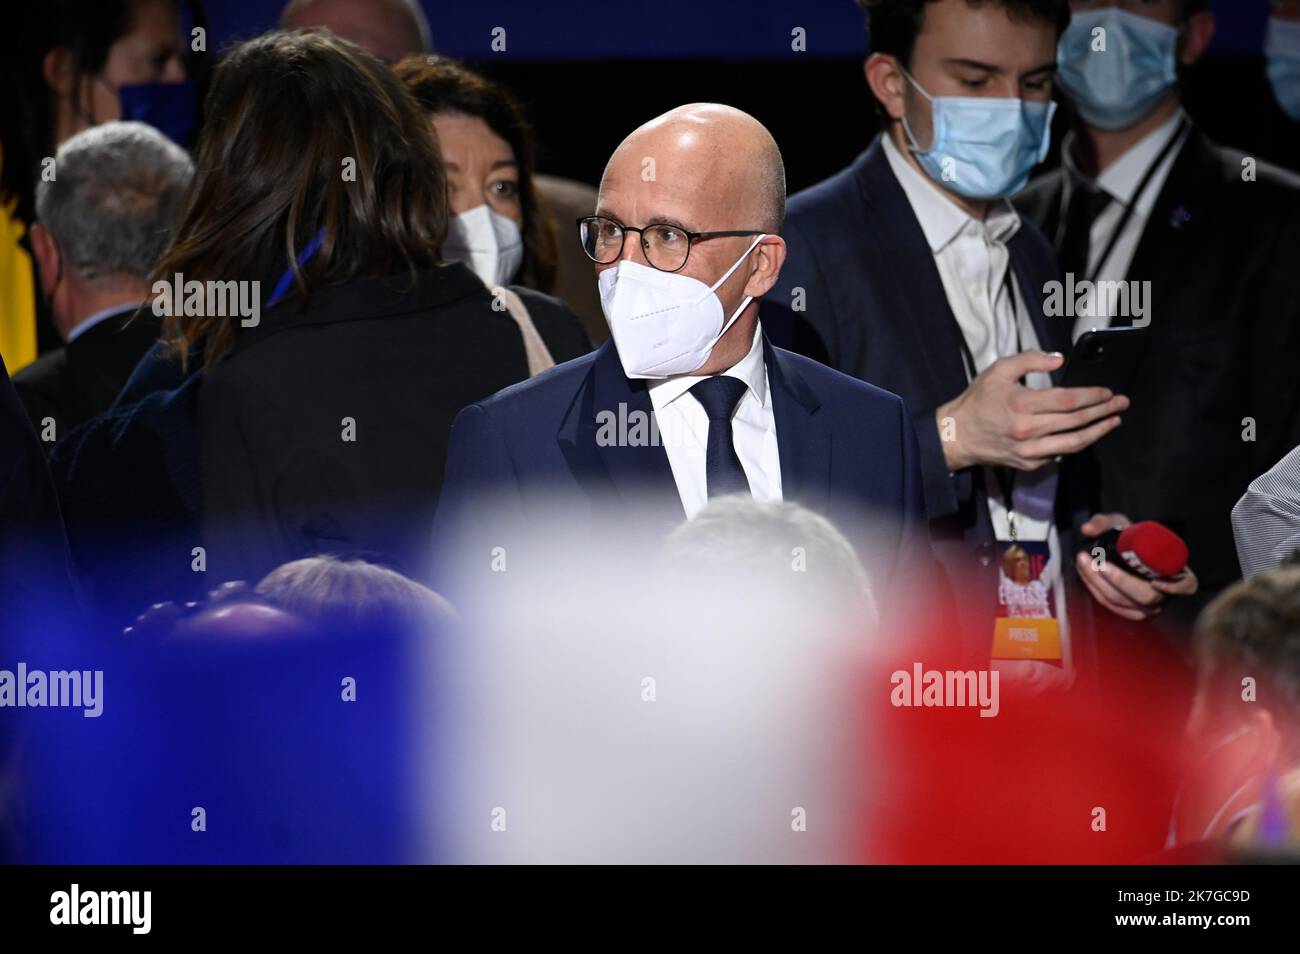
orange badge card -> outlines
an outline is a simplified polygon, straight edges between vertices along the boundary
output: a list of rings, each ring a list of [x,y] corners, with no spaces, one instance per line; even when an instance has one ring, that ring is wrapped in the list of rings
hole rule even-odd
[[[1062,655],[1059,625],[1055,615],[1053,577],[1050,565],[1050,551],[1046,542],[999,542],[998,617],[995,622],[992,657],[996,659],[1023,659],[1060,660]]]

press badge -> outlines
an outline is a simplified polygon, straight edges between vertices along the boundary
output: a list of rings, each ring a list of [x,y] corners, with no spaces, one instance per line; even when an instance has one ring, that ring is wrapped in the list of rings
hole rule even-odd
[[[997,659],[1060,660],[1062,655],[1060,630],[1056,612],[1054,592],[1054,575],[1048,542],[1016,541],[997,542],[998,590],[997,613],[991,657]]]

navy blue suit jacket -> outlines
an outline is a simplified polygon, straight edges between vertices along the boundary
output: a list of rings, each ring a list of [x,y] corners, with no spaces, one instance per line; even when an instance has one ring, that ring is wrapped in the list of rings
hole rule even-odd
[[[928,515],[935,520],[966,512],[966,533],[984,543],[992,538],[986,508],[972,506],[982,492],[974,469],[951,475],[945,463],[934,415],[936,408],[959,395],[968,385],[961,349],[961,334],[923,231],[878,139],[847,169],[789,199],[784,235],[789,253],[776,286],[763,300],[763,322],[775,339],[822,346],[829,366],[903,396],[912,415],[920,445]],[[1031,223],[1025,220],[1009,244],[1012,269],[1030,313],[1042,350],[1069,351],[1070,326],[1064,319],[1049,322],[1043,314],[1044,284],[1059,277],[1053,248]],[[803,311],[791,310],[796,288],[803,289]]]
[[[903,396],[918,437],[926,506],[935,553],[955,584],[974,579],[974,590],[987,593],[987,606],[968,614],[972,619],[992,619],[997,570],[992,564],[994,537],[980,468],[950,473],[945,461],[934,411],[967,388],[960,331],[924,232],[878,138],[850,167],[789,199],[783,233],[789,252],[777,284],[762,301],[762,321],[774,340],[814,355],[840,371]],[[1059,277],[1054,249],[1027,219],[1008,243],[1012,270],[1031,317],[1042,350],[1069,352],[1071,323],[1064,319],[1049,320],[1043,315],[1044,284]],[[1087,503],[1077,503],[1065,473],[1057,494],[1058,521],[1064,530],[1076,523]]]
[[[454,422],[435,532],[443,543],[461,533],[487,509],[510,525],[525,526],[554,514],[557,500],[596,512],[604,505],[625,506],[634,502],[650,508],[650,527],[666,531],[685,519],[666,452],[661,445],[605,446],[596,439],[600,412],[639,411],[649,420],[653,410],[645,381],[627,379],[611,340],[593,353],[567,362],[462,410]],[[857,548],[875,585],[900,573],[906,560],[929,561],[917,444],[909,416],[898,397],[765,342],[764,348],[777,434],[784,497],[830,518]]]

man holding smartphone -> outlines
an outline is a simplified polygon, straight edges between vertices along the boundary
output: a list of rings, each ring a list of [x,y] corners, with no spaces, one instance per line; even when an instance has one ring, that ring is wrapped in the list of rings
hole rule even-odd
[[[1212,144],[1182,107],[1182,80],[1209,48],[1216,27],[1210,0],[1073,0],[1071,24],[1059,43],[1057,82],[1077,119],[1062,144],[1062,166],[1038,178],[1016,202],[1056,244],[1066,281],[1146,288],[1142,314],[1107,301],[1099,313],[1081,315],[1073,328],[1075,339],[1092,328],[1145,327],[1146,342],[1136,365],[1124,427],[1085,454],[1099,508],[1143,516],[1168,525],[1186,540],[1203,583],[1192,609],[1240,577],[1230,521],[1231,509],[1251,481],[1300,441],[1300,299],[1296,297],[1295,263],[1300,260],[1300,178],[1251,156]],[[1244,101],[1242,113],[1255,116],[1259,103]]]
[[[1059,276],[1051,246],[1007,203],[1048,150],[1056,43],[1070,16],[1066,0],[863,0],[873,49],[864,71],[888,127],[851,167],[789,201],[785,232],[790,258],[768,301],[788,307],[774,322],[811,330],[832,366],[904,396],[917,426],[934,548],[958,594],[963,639],[974,655],[993,657],[1008,676],[1046,685],[1069,685],[1077,671],[1091,669],[1082,594],[1076,592],[1066,613],[1066,568],[1077,564],[1061,537],[1090,514],[1061,484],[1058,462],[1114,431],[1130,402],[1105,388],[1060,388],[1059,377],[1071,336],[1067,323],[1044,316],[1044,287]],[[1166,593],[1195,590],[1191,575],[1174,585],[1142,582],[1113,566],[1077,563],[1093,598],[1116,613],[1137,620],[1157,613]],[[1002,569],[1013,549],[1025,580],[1051,593],[1050,622],[1018,620],[1000,596],[1009,586]],[[1091,536],[1128,521],[1119,514],[1091,518],[1082,529]]]

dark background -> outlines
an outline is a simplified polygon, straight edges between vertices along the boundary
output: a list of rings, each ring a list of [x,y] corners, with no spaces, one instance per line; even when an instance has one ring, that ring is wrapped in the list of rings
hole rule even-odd
[[[868,49],[864,16],[853,0],[667,0],[650,4],[611,0],[499,0],[452,3],[424,0],[436,51],[462,59],[511,88],[525,104],[538,136],[540,170],[596,184],[606,159],[621,138],[646,119],[686,101],[721,101],[749,111],[769,127],[783,150],[791,194],[845,167],[868,143],[878,128],[861,68]],[[1209,56],[1188,76],[1188,109],[1213,138],[1294,168],[1288,146],[1269,130],[1278,120],[1259,54],[1269,7],[1267,0],[1215,0],[1218,31]],[[208,0],[212,51],[275,26],[283,3],[278,0]],[[791,31],[798,26],[806,31],[806,52],[791,51]],[[506,52],[491,52],[492,29],[506,29]]]

